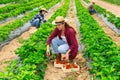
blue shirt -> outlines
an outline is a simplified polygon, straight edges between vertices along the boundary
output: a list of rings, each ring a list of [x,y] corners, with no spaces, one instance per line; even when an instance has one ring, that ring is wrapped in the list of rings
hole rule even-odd
[[[30,22],[34,21],[35,19],[39,19],[40,24],[42,22],[40,21],[46,22],[45,18],[44,20],[44,15],[40,13],[34,16],[34,17]]]

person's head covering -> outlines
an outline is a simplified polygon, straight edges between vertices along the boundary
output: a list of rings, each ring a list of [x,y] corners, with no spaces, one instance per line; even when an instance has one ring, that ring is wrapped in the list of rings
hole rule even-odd
[[[63,16],[57,16],[53,22],[51,23],[55,25],[65,23],[66,20],[65,20]]]
[[[92,2],[92,4],[95,4],[95,2]]]
[[[47,9],[46,8],[42,8],[41,7],[40,12],[45,11],[47,14]]]

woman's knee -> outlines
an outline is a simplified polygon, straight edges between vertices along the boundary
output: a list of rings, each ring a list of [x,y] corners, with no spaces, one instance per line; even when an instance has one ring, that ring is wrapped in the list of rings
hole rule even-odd
[[[70,47],[66,44],[64,44],[58,47],[58,51],[61,53],[66,53],[69,48]]]
[[[62,54],[66,53],[66,51],[59,47],[58,46],[58,52],[60,53],[64,53]]]

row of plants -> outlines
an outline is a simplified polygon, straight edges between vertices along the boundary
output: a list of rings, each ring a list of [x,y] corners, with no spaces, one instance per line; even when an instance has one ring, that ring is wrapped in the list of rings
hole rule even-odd
[[[32,0],[0,0],[0,4],[13,3],[25,3],[30,1]]]
[[[115,4],[120,5],[120,1],[118,0],[102,0],[108,2],[112,4]]]
[[[62,7],[57,10],[54,14],[48,21],[47,23],[42,24],[40,28],[26,41],[24,42],[22,47],[19,48],[16,52],[16,54],[18,54],[20,58],[20,61],[15,61],[17,60],[12,61],[11,65],[9,66],[8,67],[7,72],[2,73],[1,71],[0,75],[1,79],[20,80],[44,80],[44,76],[47,65],[47,60],[48,60],[45,54],[46,52],[46,42],[48,37],[53,30],[55,26],[54,26],[51,24],[53,20],[54,20],[56,16],[60,15],[65,17],[67,13],[67,11],[69,7],[69,3],[67,3],[71,0],[65,0],[65,1]]]
[[[120,29],[120,17],[116,17],[114,14],[109,11],[108,11],[105,9],[97,5],[94,5],[95,8],[98,13],[103,14],[103,16],[107,18],[108,21],[112,23],[119,29]],[[87,3],[90,3],[86,0],[83,0]]]
[[[27,4],[23,6],[22,6],[10,11],[9,13],[3,13],[5,14],[1,13],[0,16],[0,21],[4,20],[10,17],[13,17],[14,15],[14,17],[19,15],[20,14],[24,13],[29,10],[31,10],[36,7],[39,7],[40,5],[47,4],[47,2],[50,2],[50,0],[47,0],[43,2],[39,0],[32,2],[32,4],[28,4],[27,6]]]
[[[116,17],[114,14],[109,11],[108,11],[105,9],[97,5],[95,5],[95,9],[96,9],[98,13],[99,11],[99,13],[104,15],[104,17],[106,17],[108,21],[112,23],[119,29],[120,29],[120,17]]]
[[[17,19],[14,21],[6,25],[0,27],[0,43],[1,43],[7,39],[9,38],[9,34],[13,31],[22,26],[27,22],[34,17],[34,15],[38,13],[39,11],[40,10],[37,10],[33,11],[26,15],[22,18],[21,19]],[[51,4],[52,4],[53,0],[51,3],[48,4]],[[46,6],[47,4],[43,5]],[[57,1],[58,1],[59,0],[57,0]],[[46,2],[46,1],[45,0],[45,2]],[[56,2],[56,1],[55,0],[55,2]],[[43,3],[44,3],[44,2],[43,1]]]
[[[81,24],[80,29],[80,33],[82,34],[81,38],[81,42],[85,44],[84,56],[87,57],[89,57],[91,60],[91,68],[90,73],[95,75],[94,78],[94,80],[119,80],[120,78],[120,68],[119,70],[120,64],[120,51],[118,47],[117,46],[108,35],[106,35],[104,31],[93,18],[88,12],[88,10],[84,7],[82,5],[79,0],[76,0],[77,12],[78,17]]]
[[[26,3],[31,1],[33,0],[1,0],[0,3],[1,4],[12,4],[10,3],[17,4]]]
[[[38,2],[38,0],[34,0],[26,3],[16,4],[12,3],[14,4],[9,4],[4,7],[0,8],[0,13],[9,13],[10,11],[23,6],[33,5],[34,3]]]
[[[13,2],[17,0],[0,0],[0,4],[3,4]]]
[[[86,2],[86,3],[90,3],[90,1],[88,0],[82,0]]]

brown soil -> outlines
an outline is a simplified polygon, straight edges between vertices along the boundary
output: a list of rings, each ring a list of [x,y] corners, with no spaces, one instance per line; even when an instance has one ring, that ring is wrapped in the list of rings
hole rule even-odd
[[[111,12],[117,16],[120,17],[120,6],[113,4],[103,1],[99,0],[90,0],[96,3],[98,5],[102,7]]]
[[[4,71],[4,67],[8,64],[8,62],[14,59],[18,58],[18,57],[15,53],[14,51],[18,48],[22,46],[22,43],[21,45],[20,41],[28,39],[37,29],[34,27],[30,27],[28,31],[24,32],[22,35],[17,38],[13,39],[8,45],[6,45],[1,49],[0,54],[0,71]],[[51,8],[51,10],[47,15],[46,13],[45,19],[48,20],[54,13],[62,4],[62,1],[60,5],[59,3],[59,6],[54,6],[52,10]]]
[[[114,42],[115,42],[117,46],[120,46],[120,36],[119,36],[111,29],[106,25],[104,21],[101,21],[103,20],[95,15],[92,15],[92,16],[99,24],[103,29],[106,34],[111,37]],[[86,5],[84,4],[82,5],[86,7]],[[81,2],[82,2],[82,1],[81,0]]]
[[[77,72],[64,73],[62,70],[63,69],[57,68],[55,68],[53,64],[54,61],[50,61],[48,64],[48,65],[47,69],[45,73],[44,80],[88,80],[88,71],[86,69],[86,61],[82,56],[82,52],[81,54],[79,53],[75,59],[74,61],[78,64],[79,64],[80,68],[81,69]],[[76,13],[74,9],[74,0],[71,0],[70,7],[68,11],[67,18],[67,23],[68,23],[78,32],[77,30],[76,19],[75,20],[76,16]]]

